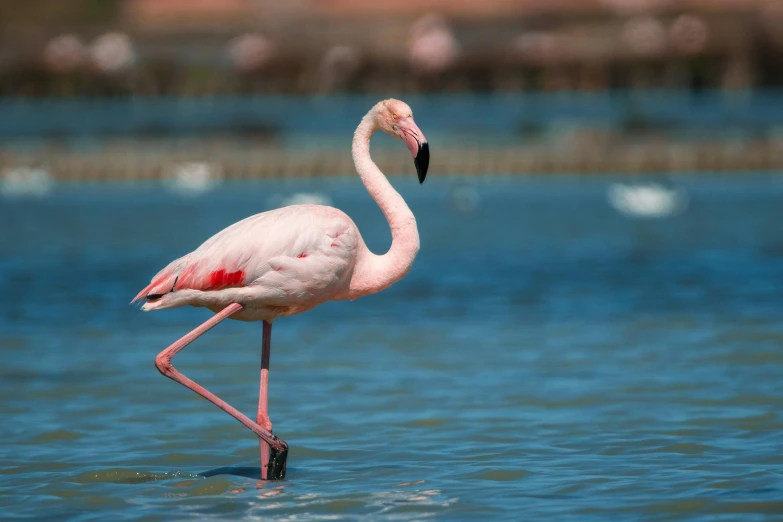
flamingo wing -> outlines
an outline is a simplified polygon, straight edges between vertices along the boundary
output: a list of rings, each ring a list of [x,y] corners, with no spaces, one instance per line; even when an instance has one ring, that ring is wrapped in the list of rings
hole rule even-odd
[[[247,286],[263,286],[274,295],[285,297],[298,293],[303,295],[324,290],[341,280],[354,259],[358,238],[358,231],[349,217],[335,208],[313,205],[295,205],[255,215],[233,224],[210,238],[194,251],[172,262],[157,274],[134,300],[159,298],[166,294],[184,289],[211,292]]]

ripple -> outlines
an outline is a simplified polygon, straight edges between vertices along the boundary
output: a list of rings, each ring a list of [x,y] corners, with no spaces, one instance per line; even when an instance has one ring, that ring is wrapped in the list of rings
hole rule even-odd
[[[703,453],[706,451],[715,450],[715,448],[701,444],[687,443],[679,443],[666,446],[659,449],[660,452],[677,453],[689,455],[695,455]]]
[[[479,473],[475,478],[486,480],[503,482],[508,481],[515,481],[530,474],[530,472],[525,470],[490,470]]]
[[[79,433],[67,430],[55,430],[50,432],[39,434],[31,440],[36,443],[56,443],[61,441],[76,440],[84,437],[84,434]]]
[[[141,484],[149,482],[166,480],[176,478],[202,478],[197,475],[190,473],[178,471],[172,472],[150,472],[119,468],[113,468],[111,469],[101,469],[83,472],[71,477],[71,481],[82,484],[99,483],[132,484]]]
[[[688,222],[628,222],[605,210],[604,181],[488,181],[477,184],[483,207],[467,217],[443,209],[438,184],[421,187],[394,180],[417,214],[423,249],[407,278],[380,294],[354,302],[336,302],[274,323],[269,406],[276,432],[291,445],[287,479],[273,484],[261,482],[257,437],[188,390],[160,376],[151,363],[158,350],[209,315],[204,309],[173,309],[160,314],[141,314],[126,302],[151,275],[225,225],[258,211],[258,194],[282,190],[273,182],[214,189],[197,202],[142,188],[62,188],[50,198],[0,205],[0,352],[1,452],[0,503],[5,518],[48,520],[415,520],[766,519],[781,515],[783,359],[781,355],[783,266],[776,223],[783,222],[783,186],[744,176],[728,183],[707,177],[692,181]],[[182,371],[239,409],[255,415],[261,337],[258,325],[227,321],[193,344],[178,359]],[[329,181],[330,197],[355,219],[373,252],[388,249],[388,225],[359,184],[337,188]],[[308,179],[296,191],[317,190]]]

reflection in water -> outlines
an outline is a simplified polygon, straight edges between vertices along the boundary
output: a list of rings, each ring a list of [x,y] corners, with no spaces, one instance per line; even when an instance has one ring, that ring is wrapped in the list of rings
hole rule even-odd
[[[230,475],[249,478],[260,479],[260,467],[238,467],[232,466],[230,467],[222,467],[214,469],[201,473],[200,475],[207,478],[220,475]]]

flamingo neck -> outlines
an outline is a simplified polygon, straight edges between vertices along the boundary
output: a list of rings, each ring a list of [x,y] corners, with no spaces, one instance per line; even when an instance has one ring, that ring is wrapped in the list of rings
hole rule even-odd
[[[410,270],[420,247],[419,237],[415,217],[403,199],[373,161],[370,155],[370,138],[378,128],[374,122],[374,109],[365,116],[355,132],[352,148],[352,154],[357,172],[370,195],[381,209],[390,227],[392,239],[392,245],[388,252],[380,256],[373,253],[361,242],[349,290],[349,298],[352,299],[383,290],[404,277]]]

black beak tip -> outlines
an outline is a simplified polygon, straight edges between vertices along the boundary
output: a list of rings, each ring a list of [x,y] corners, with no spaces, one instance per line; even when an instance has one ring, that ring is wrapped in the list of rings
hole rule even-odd
[[[428,169],[430,157],[428,142],[419,143],[418,151],[415,159],[414,160],[414,164],[416,168],[418,177],[420,184],[424,182]]]

